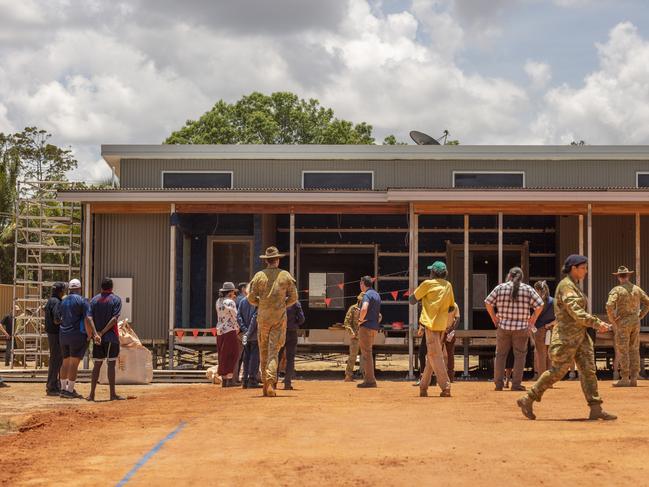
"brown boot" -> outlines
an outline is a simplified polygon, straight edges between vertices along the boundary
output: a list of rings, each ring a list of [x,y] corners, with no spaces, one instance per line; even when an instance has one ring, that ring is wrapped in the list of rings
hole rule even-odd
[[[268,382],[267,385],[267,390],[266,395],[269,397],[276,397],[275,386],[276,385],[272,382]]]
[[[527,394],[517,400],[517,404],[520,408],[525,417],[531,420],[535,420],[536,417],[533,411],[533,401]]]
[[[346,375],[344,381],[347,382],[354,382],[354,378],[351,376]]]
[[[420,391],[419,396],[422,397],[428,397],[428,393],[427,389],[421,388],[420,387]]]
[[[617,415],[610,414],[603,410],[601,405],[597,404],[598,405],[592,405],[590,408],[589,420],[599,420],[597,419],[606,420],[613,420],[617,419]]]
[[[443,389],[440,393],[440,397],[451,397],[451,389],[449,388],[445,388],[447,389]]]
[[[631,385],[629,379],[621,379],[616,382],[613,383],[613,387],[630,387]]]
[[[632,387],[637,387],[637,379],[631,379],[629,383],[629,386]]]

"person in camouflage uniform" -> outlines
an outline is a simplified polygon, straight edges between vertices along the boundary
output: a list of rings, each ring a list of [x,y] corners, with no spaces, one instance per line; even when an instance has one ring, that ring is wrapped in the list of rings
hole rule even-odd
[[[637,376],[640,370],[640,357],[639,344],[640,322],[649,311],[649,296],[639,287],[630,282],[629,277],[634,272],[621,265],[613,275],[617,277],[619,284],[612,289],[609,294],[606,309],[609,320],[614,325],[614,337],[616,356],[619,363],[620,379],[612,385],[618,387],[637,387]]]
[[[247,299],[252,305],[257,307],[258,340],[264,396],[276,397],[275,391],[277,380],[278,354],[285,342],[287,321],[286,308],[296,303],[298,298],[294,279],[289,272],[279,269],[279,261],[285,254],[280,254],[277,248],[269,247],[264,255],[260,256],[266,263],[267,268],[256,273],[250,284],[250,291]]]
[[[347,311],[344,321],[344,327],[350,334],[349,356],[345,373],[345,382],[353,382],[353,373],[357,357],[359,354],[360,348],[360,344],[358,336],[359,330],[359,325],[360,307],[364,293],[361,292],[357,298],[357,303],[350,306]],[[363,359],[361,354],[361,371],[363,371]]]
[[[587,258],[579,255],[571,255],[566,259],[562,272],[567,275],[559,284],[556,290],[554,306],[557,323],[553,330],[549,352],[552,364],[551,368],[543,373],[527,393],[516,402],[528,419],[536,419],[533,409],[534,400],[540,402],[545,391],[565,376],[573,362],[576,362],[583,392],[590,409],[589,420],[607,420],[617,419],[615,415],[609,414],[602,409],[602,400],[598,393],[595,359],[592,341],[586,332],[589,327],[602,332],[610,331],[613,327],[587,312],[587,298],[578,285],[579,281],[583,280],[587,272]]]

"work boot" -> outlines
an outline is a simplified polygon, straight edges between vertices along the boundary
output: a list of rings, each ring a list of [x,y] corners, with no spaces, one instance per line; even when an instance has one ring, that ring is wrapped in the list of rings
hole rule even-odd
[[[629,379],[621,379],[616,382],[612,383],[613,387],[630,387],[631,385]]]
[[[276,385],[272,382],[268,382],[267,385],[266,391],[266,395],[269,397],[276,397],[275,386]]]
[[[533,411],[533,400],[529,396],[525,395],[517,400],[517,404],[521,409],[524,416],[531,420],[535,420],[536,417]]]
[[[428,393],[427,389],[420,388],[420,391],[419,396],[422,397],[428,397]]]
[[[589,420],[599,420],[597,419],[606,420],[613,420],[617,419],[617,415],[610,414],[603,410],[601,404],[590,406]]]
[[[445,388],[447,389],[443,389],[440,393],[440,397],[451,397],[451,389],[449,388]]]

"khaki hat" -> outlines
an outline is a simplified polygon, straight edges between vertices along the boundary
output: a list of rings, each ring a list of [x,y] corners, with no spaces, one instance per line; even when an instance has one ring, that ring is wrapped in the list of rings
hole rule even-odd
[[[80,280],[76,279],[73,279],[69,281],[68,288],[71,289],[81,289],[81,284]]]
[[[259,258],[262,259],[272,259],[285,257],[285,254],[281,254],[277,248],[273,246],[266,248],[266,252],[264,255],[260,255]]]
[[[631,270],[630,270],[625,266],[619,266],[617,272],[611,273],[614,275],[619,275],[632,274],[635,272]]]

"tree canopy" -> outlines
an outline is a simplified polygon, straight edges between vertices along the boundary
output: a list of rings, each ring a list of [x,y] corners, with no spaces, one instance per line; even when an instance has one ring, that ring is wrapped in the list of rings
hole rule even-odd
[[[165,140],[165,144],[374,144],[375,140],[372,134],[373,127],[365,122],[356,123],[335,117],[334,110],[322,107],[317,99],[302,99],[290,92],[277,92],[267,95],[258,92],[254,92],[231,104],[221,100],[197,120],[188,120],[182,128],[174,132]]]

